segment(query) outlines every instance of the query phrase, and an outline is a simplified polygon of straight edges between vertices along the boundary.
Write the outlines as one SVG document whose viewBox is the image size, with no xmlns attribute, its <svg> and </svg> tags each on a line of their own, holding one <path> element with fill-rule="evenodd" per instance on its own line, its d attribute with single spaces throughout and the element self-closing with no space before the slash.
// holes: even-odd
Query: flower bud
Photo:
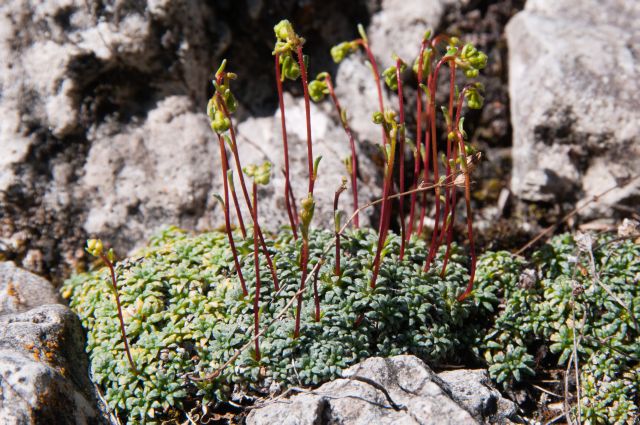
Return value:
<svg viewBox="0 0 640 425">
<path fill-rule="evenodd" d="M 101 255 L 103 252 L 103 244 L 101 240 L 99 239 L 91 239 L 87 240 L 87 247 L 86 249 L 88 253 L 92 255 L 97 257 Z"/>
</svg>

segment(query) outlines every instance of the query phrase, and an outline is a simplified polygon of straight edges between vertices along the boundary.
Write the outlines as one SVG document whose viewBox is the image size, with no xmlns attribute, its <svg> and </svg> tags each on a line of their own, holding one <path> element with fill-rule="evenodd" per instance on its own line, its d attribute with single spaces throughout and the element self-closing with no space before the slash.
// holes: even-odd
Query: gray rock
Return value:
<svg viewBox="0 0 640 425">
<path fill-rule="evenodd" d="M 259 220 L 272 229 L 281 224 L 289 224 L 284 201 L 284 163 L 279 110 L 272 116 L 246 119 L 238 127 L 238 144 L 242 165 L 260 164 L 266 160 L 273 162 L 271 185 L 259 188 Z M 311 104 L 313 152 L 314 157 L 322 157 L 314 190 L 316 204 L 314 216 L 314 225 L 333 228 L 333 200 L 336 189 L 341 185 L 342 177 L 349 177 L 343 160 L 350 155 L 350 143 L 329 100 L 318 104 Z M 306 132 L 306 119 L 303 99 L 286 94 L 285 98 L 291 181 L 298 208 L 308 189 L 308 174 Z M 358 182 L 359 204 L 361 205 L 380 194 L 381 188 L 375 182 L 376 168 L 370 158 L 360 153 L 358 160 L 359 177 Z M 353 201 L 350 183 L 348 178 L 348 189 L 340 198 L 339 208 L 350 214 L 353 210 Z M 361 214 L 360 220 L 362 225 L 368 224 L 368 218 L 372 211 L 368 210 Z M 239 196 L 241 196 L 240 187 L 236 177 L 236 184 Z M 362 147 L 357 139 L 356 148 L 359 152 Z M 245 222 L 249 222 L 249 216 L 245 208 Z M 377 129 L 374 124 L 370 123 L 370 128 Z M 215 179 L 222 179 L 218 174 Z"/>
<path fill-rule="evenodd" d="M 88 234 L 108 237 L 111 243 L 123 245 L 128 241 L 142 241 L 161 227 L 174 222 L 191 229 L 223 222 L 218 217 L 214 220 L 212 214 L 221 215 L 210 194 L 219 187 L 220 177 L 216 172 L 220 167 L 219 156 L 206 114 L 192 112 L 194 106 L 190 99 L 184 96 L 170 96 L 157 103 L 155 108 L 149 112 L 144 123 L 125 126 L 119 133 L 111 133 L 107 129 L 99 127 L 87 156 L 83 176 L 75 189 L 78 197 L 86 200 L 88 211 L 83 227 Z M 122 234 L 114 239 L 113 234 Z"/>
<path fill-rule="evenodd" d="M 88 364 L 84 350 L 84 338 L 78 318 L 65 305 L 45 305 L 23 313 L 0 316 L 0 422 L 7 425 L 40 424 L 97 424 L 102 423 L 101 417 L 95 407 L 92 388 L 87 376 Z"/>
<path fill-rule="evenodd" d="M 2 237 L 8 241 L 24 231 L 24 242 L 10 257 L 26 258 L 25 265 L 40 267 L 61 274 L 73 268 L 77 250 L 88 235 L 93 234 L 110 239 L 121 254 L 133 247 L 162 224 L 175 224 L 194 228 L 203 216 L 210 198 L 211 170 L 216 168 L 207 120 L 203 113 L 207 97 L 206 86 L 215 58 L 230 42 L 227 26 L 219 23 L 212 7 L 199 3 L 170 0 L 137 3 L 117 2 L 98 7 L 94 3 L 81 0 L 46 2 L 11 0 L 0 3 L 0 115 L 2 124 L 0 128 L 0 214 L 3 218 Z M 39 251 L 44 255 L 40 261 L 33 256 Z"/>
<path fill-rule="evenodd" d="M 0 262 L 0 317 L 6 314 L 23 312 L 44 304 L 52 304 L 59 303 L 60 299 L 58 294 L 50 283 L 45 279 L 15 266 L 14 262 Z"/>
<path fill-rule="evenodd" d="M 392 54 L 396 54 L 406 62 L 412 64 L 420 49 L 420 44 L 425 32 L 430 29 L 434 31 L 438 28 L 444 15 L 448 9 L 458 6 L 463 2 L 448 0 L 383 0 L 381 11 L 373 16 L 368 36 L 373 50 L 380 65 L 380 72 L 393 63 Z"/>
<path fill-rule="evenodd" d="M 478 424 L 466 407 L 457 403 L 453 398 L 447 384 L 421 361 L 413 356 L 396 356 L 386 359 L 377 357 L 368 359 L 344 371 L 342 379 L 338 379 L 323 385 L 316 390 L 292 397 L 288 400 L 279 400 L 251 412 L 247 419 L 247 424 L 256 425 L 282 423 L 301 425 L 313 425 L 323 423 L 356 425 L 373 424 L 381 425 L 392 424 Z"/>
<path fill-rule="evenodd" d="M 635 174 L 640 167 L 640 127 L 640 101 L 636 95 L 640 89 L 640 69 L 637 59 L 640 55 L 640 31 L 636 23 L 640 20 L 640 3 L 625 1 L 532 0 L 527 2 L 525 10 L 517 14 L 509 23 L 506 30 L 509 47 L 509 83 L 512 123 L 514 132 L 512 188 L 514 194 L 524 200 L 554 202 L 562 201 L 575 202 L 586 200 Z M 608 194 L 581 214 L 588 217 L 612 215 L 611 203 L 633 204 L 640 194 L 640 179 L 631 184 Z"/>
<path fill-rule="evenodd" d="M 504 423 L 510 419 L 513 419 L 517 412 L 517 406 L 511 401 L 502 397 L 499 391 L 493 387 L 492 383 L 486 370 L 478 369 L 474 370 L 464 369 L 440 372 L 438 375 L 448 386 L 454 398 L 459 402 L 478 420 L 482 422 L 497 423 Z"/>
<path fill-rule="evenodd" d="M 70 274 L 82 258 L 82 244 L 89 235 L 103 237 L 120 255 L 137 247 L 160 227 L 172 224 L 197 231 L 223 224 L 221 210 L 211 196 L 221 191 L 220 163 L 217 143 L 204 113 L 210 89 L 210 75 L 225 54 L 230 58 L 229 69 L 240 74 L 234 88 L 240 102 L 239 117 L 244 120 L 250 110 L 275 119 L 273 105 L 276 98 L 270 55 L 273 36 L 273 16 L 287 16 L 296 21 L 297 30 L 315 41 L 328 60 L 328 47 L 355 30 L 353 25 L 371 12 L 363 2 L 334 7 L 339 1 L 310 1 L 302 9 L 297 1 L 268 6 L 262 1 L 246 2 L 246 10 L 240 5 L 169 0 L 134 2 L 109 2 L 99 7 L 83 0 L 48 2 L 12 0 L 0 2 L 0 151 L 0 252 L 34 270 L 50 272 L 58 277 Z M 332 195 L 345 172 L 338 165 L 348 144 L 332 115 L 319 112 L 314 133 L 318 141 L 317 153 L 324 156 L 317 192 L 323 204 Z M 280 159 L 279 138 L 269 135 L 270 147 L 249 132 L 256 127 L 250 122 L 245 125 L 244 137 L 260 145 L 270 159 Z M 286 216 L 277 199 L 265 201 L 265 226 L 275 228 Z M 306 167 L 296 167 L 295 183 L 306 181 Z M 363 162 L 363 185 L 376 170 Z M 290 117 L 300 120 L 298 97 Z M 259 151 L 242 162 L 264 159 Z M 314 57 L 321 56 L 310 48 L 306 52 Z M 319 217 L 327 215 L 326 210 L 317 212 Z M 247 32 L 247 22 L 251 22 L 252 31 Z M 280 180 L 279 168 L 273 174 Z M 271 192 L 280 194 L 278 185 Z"/>
</svg>

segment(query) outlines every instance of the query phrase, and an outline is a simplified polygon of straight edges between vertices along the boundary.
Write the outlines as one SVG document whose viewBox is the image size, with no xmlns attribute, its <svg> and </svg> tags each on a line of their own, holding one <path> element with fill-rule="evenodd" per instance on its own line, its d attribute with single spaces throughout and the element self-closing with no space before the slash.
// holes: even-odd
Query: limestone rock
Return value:
<svg viewBox="0 0 640 425">
<path fill-rule="evenodd" d="M 204 114 L 193 112 L 193 103 L 186 96 L 170 96 L 157 103 L 156 107 L 150 111 L 143 124 L 126 126 L 119 133 L 111 133 L 99 128 L 87 156 L 83 175 L 76 190 L 79 198 L 85 199 L 88 209 L 87 217 L 83 227 L 88 234 L 107 237 L 109 241 L 117 246 L 131 246 L 131 241 L 142 242 L 158 229 L 171 223 L 177 223 L 188 228 L 197 228 L 201 222 L 206 226 L 222 220 L 212 220 L 212 213 L 221 214 L 210 194 L 221 180 L 217 172 L 220 168 L 219 156 L 207 118 Z"/>
<path fill-rule="evenodd" d="M 12 313 L 19 313 L 44 304 L 54 304 L 59 302 L 60 298 L 50 282 L 43 278 L 15 266 L 14 262 L 0 262 L 0 316 Z"/>
<path fill-rule="evenodd" d="M 515 195 L 527 201 L 564 202 L 575 203 L 592 197 L 636 174 L 640 166 L 640 127 L 640 101 L 636 95 L 640 89 L 640 69 L 637 59 L 640 55 L 640 32 L 637 23 L 640 18 L 640 3 L 625 1 L 531 0 L 509 23 L 506 30 L 509 47 L 509 83 L 512 123 L 514 132 L 512 188 Z M 640 195 L 640 180 L 636 180 L 627 186 L 606 195 L 602 200 L 582 213 L 586 216 L 611 215 L 614 210 L 609 206 L 618 203 L 633 205 Z"/>
<path fill-rule="evenodd" d="M 502 397 L 499 391 L 493 387 L 492 383 L 486 370 L 478 369 L 461 369 L 441 372 L 437 374 L 448 386 L 454 398 L 458 401 L 478 420 L 482 422 L 497 423 L 504 423 L 515 416 L 517 412 L 517 406 L 511 401 Z"/>
<path fill-rule="evenodd" d="M 478 423 L 467 409 L 454 400 L 446 383 L 441 379 L 421 361 L 413 356 L 397 356 L 386 359 L 377 357 L 368 359 L 344 371 L 344 378 L 332 381 L 309 393 L 294 396 L 289 400 L 279 400 L 251 412 L 247 419 L 247 424 L 258 425 L 276 423 L 283 423 L 301 425 L 312 425 L 322 423 L 328 423 L 358 425 L 373 424 L 381 425 L 402 424 L 474 424 Z"/>
<path fill-rule="evenodd" d="M 44 305 L 23 313 L 0 316 L 0 422 L 9 425 L 40 424 L 102 424 L 101 417 L 96 408 L 92 388 L 87 375 L 88 364 L 84 350 L 84 338 L 78 318 L 64 305 Z"/>
<path fill-rule="evenodd" d="M 314 216 L 314 225 L 333 228 L 333 200 L 335 191 L 341 185 L 342 177 L 347 177 L 347 191 L 341 195 L 339 207 L 350 215 L 354 208 L 349 176 L 343 160 L 351 155 L 349 141 L 328 99 L 319 104 L 311 104 L 313 152 L 314 158 L 322 157 L 314 190 L 316 204 Z M 284 201 L 284 166 L 280 119 L 278 110 L 274 115 L 266 117 L 249 118 L 238 125 L 238 146 L 243 167 L 250 164 L 260 164 L 266 160 L 273 162 L 271 181 L 269 186 L 259 188 L 259 220 L 263 223 L 267 223 L 267 228 L 274 229 L 281 224 L 289 224 Z M 303 98 L 293 98 L 288 93 L 285 98 L 291 181 L 292 188 L 296 196 L 298 209 L 308 190 L 308 174 L 306 131 L 306 119 Z M 356 144 L 359 171 L 358 188 L 360 205 L 379 195 L 381 191 L 375 180 L 376 168 L 369 157 L 361 154 L 362 146 L 358 140 Z M 362 213 L 360 219 L 362 225 L 367 225 L 371 209 Z M 242 196 L 236 173 L 235 178 L 238 195 Z M 249 220 L 245 209 L 245 223 Z M 376 126 L 370 122 L 371 127 L 375 130 Z M 217 174 L 215 179 L 222 179 Z"/>
<path fill-rule="evenodd" d="M 225 55 L 229 60 L 229 69 L 240 75 L 234 86 L 239 102 L 238 120 L 246 119 L 249 111 L 274 118 L 276 94 L 271 57 L 274 21 L 289 16 L 299 32 L 314 41 L 306 53 L 315 58 L 313 73 L 327 68 L 329 47 L 355 30 L 353 22 L 359 22 L 371 13 L 365 1 L 342 3 L 338 1 L 283 2 L 267 7 L 266 2 L 190 2 L 182 0 L 151 0 L 139 2 L 108 2 L 103 5 L 81 0 L 46 2 L 31 0 L 8 0 L 0 3 L 0 151 L 0 255 L 59 278 L 69 274 L 84 257 L 81 248 L 86 237 L 101 236 L 122 256 L 143 242 L 161 226 L 176 225 L 193 230 L 215 227 L 223 222 L 220 208 L 213 200 L 213 194 L 222 191 L 218 145 L 204 112 L 210 92 L 210 75 Z M 336 175 L 336 179 L 320 179 L 318 191 L 332 194 L 342 173 L 330 165 L 334 151 L 342 156 L 345 137 L 332 129 L 331 138 L 336 147 L 322 148 L 322 134 L 318 134 L 318 153 L 326 155 L 321 169 Z M 282 209 L 270 208 L 275 222 L 263 222 L 272 229 L 287 215 Z M 245 135 L 278 158 L 279 146 L 268 147 L 245 131 Z M 318 115 L 336 129 L 332 118 Z M 296 175 L 296 181 L 305 181 L 306 174 Z M 278 204 L 277 198 L 264 204 Z"/>
<path fill-rule="evenodd" d="M 465 2 L 446 0 L 417 0 L 413 1 L 401 0 L 383 0 L 381 11 L 373 16 L 368 36 L 373 50 L 376 54 L 380 64 L 380 72 L 393 63 L 392 54 L 395 54 L 411 65 L 419 52 L 421 42 L 425 32 L 430 29 L 434 31 L 438 28 L 444 15 L 448 9 L 458 6 Z"/>
</svg>

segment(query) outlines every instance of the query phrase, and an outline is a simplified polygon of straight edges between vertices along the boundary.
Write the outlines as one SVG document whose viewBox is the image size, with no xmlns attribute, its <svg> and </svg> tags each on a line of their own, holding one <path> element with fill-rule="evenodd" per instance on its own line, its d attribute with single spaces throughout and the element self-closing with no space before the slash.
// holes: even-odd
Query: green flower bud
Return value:
<svg viewBox="0 0 640 425">
<path fill-rule="evenodd" d="M 311 98 L 314 102 L 318 102 L 324 99 L 325 95 L 329 93 L 327 85 L 324 81 L 315 80 L 310 82 L 308 86 L 310 99 Z"/>
<path fill-rule="evenodd" d="M 483 84 L 478 83 L 473 86 L 466 89 L 465 92 L 465 97 L 467 100 L 467 104 L 470 109 L 481 109 L 483 105 L 484 99 L 481 93 L 484 89 Z"/>
<path fill-rule="evenodd" d="M 285 19 L 280 21 L 279 23 L 274 26 L 274 32 L 277 39 L 280 40 L 286 41 L 291 33 L 293 33 L 293 29 L 292 25 L 289 21 Z"/>
<path fill-rule="evenodd" d="M 353 42 L 343 42 L 331 48 L 330 53 L 335 63 L 340 63 L 345 57 L 354 52 L 358 50 L 358 45 Z"/>
<path fill-rule="evenodd" d="M 103 249 L 104 249 L 102 241 L 99 239 L 91 239 L 87 240 L 87 245 L 86 249 L 88 253 L 94 256 L 98 257 L 103 253 Z"/>
<path fill-rule="evenodd" d="M 257 168 L 255 176 L 255 182 L 260 185 L 265 185 L 269 184 L 272 164 L 267 161 Z"/>
<path fill-rule="evenodd" d="M 281 65 L 282 71 L 281 73 L 282 77 L 281 78 L 283 82 L 286 78 L 287 79 L 295 81 L 300 75 L 300 69 L 298 64 L 290 54 L 282 55 Z"/>
<path fill-rule="evenodd" d="M 216 110 L 214 118 L 211 122 L 211 128 L 217 133 L 222 133 L 228 130 L 231 125 L 230 121 L 221 110 Z"/>
<path fill-rule="evenodd" d="M 478 76 L 479 75 L 479 71 L 477 69 L 471 68 L 466 70 L 465 69 L 464 73 L 467 78 L 474 78 Z"/>
<path fill-rule="evenodd" d="M 382 75 L 385 81 L 385 83 L 389 88 L 390 89 L 397 92 L 398 86 L 396 75 L 396 66 L 391 66 L 389 67 L 383 71 Z"/>
<path fill-rule="evenodd" d="M 384 114 L 378 111 L 373 113 L 372 119 L 375 124 L 382 124 L 384 121 Z"/>
<path fill-rule="evenodd" d="M 301 231 L 303 238 L 308 239 L 309 230 L 310 224 L 314 215 L 315 203 L 312 195 L 309 193 L 308 197 L 301 201 L 300 220 L 300 225 Z"/>
</svg>

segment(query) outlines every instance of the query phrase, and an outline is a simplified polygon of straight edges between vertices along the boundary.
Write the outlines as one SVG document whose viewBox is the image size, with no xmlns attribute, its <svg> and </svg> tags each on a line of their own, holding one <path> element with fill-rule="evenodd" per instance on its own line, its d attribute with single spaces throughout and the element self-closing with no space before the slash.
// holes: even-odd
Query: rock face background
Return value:
<svg viewBox="0 0 640 425">
<path fill-rule="evenodd" d="M 481 78 L 487 89 L 485 109 L 468 113 L 466 124 L 473 141 L 485 154 L 475 190 L 478 228 L 488 228 L 508 217 L 512 226 L 521 207 L 509 208 L 505 195 L 546 208 L 566 209 L 627 178 L 639 167 L 638 137 L 638 31 L 633 24 L 640 15 L 636 2 L 589 2 L 534 0 L 504 28 L 511 17 L 524 7 L 524 0 L 466 1 L 434 0 L 424 1 L 374 0 L 350 2 L 301 0 L 193 3 L 181 0 L 89 3 L 80 0 L 40 1 L 10 0 L 0 4 L 0 224 L 0 255 L 36 272 L 59 280 L 84 263 L 83 242 L 89 236 L 103 237 L 122 255 L 139 245 L 160 228 L 170 224 L 196 230 L 220 226 L 223 216 L 212 195 L 221 191 L 219 151 L 203 110 L 211 93 L 209 78 L 224 56 L 240 77 L 234 86 L 240 105 L 237 122 L 243 166 L 269 159 L 275 163 L 272 186 L 261 190 L 261 220 L 270 230 L 285 222 L 280 132 L 272 66 L 273 24 L 287 16 L 307 39 L 306 52 L 311 58 L 310 76 L 324 70 L 331 71 L 358 140 L 360 202 L 378 197 L 381 184 L 379 130 L 369 122 L 376 98 L 369 68 L 357 54 L 336 67 L 327 52 L 336 42 L 357 37 L 356 22 L 365 24 L 382 69 L 394 52 L 411 62 L 424 30 L 460 35 L 489 53 L 489 65 Z M 349 154 L 348 142 L 329 103 L 312 105 L 315 155 L 323 155 L 317 189 L 316 225 L 331 223 L 331 199 L 345 171 L 341 160 Z M 299 83 L 285 86 L 294 188 L 298 199 L 305 195 L 306 178 L 304 112 Z M 585 217 L 623 216 L 638 203 L 638 180 L 585 211 Z M 415 99 L 412 77 L 407 75 L 407 102 Z M 342 197 L 342 207 L 351 209 L 350 193 Z M 376 211 L 371 209 L 362 220 L 376 220 Z M 394 95 L 387 93 L 387 105 L 395 105 Z"/>
<path fill-rule="evenodd" d="M 268 124 L 258 122 L 273 116 L 275 96 L 270 77 L 273 24 L 286 15 L 299 24 L 298 31 L 309 35 L 309 54 L 315 57 L 320 50 L 328 63 L 328 47 L 343 38 L 353 37 L 355 21 L 367 22 L 370 11 L 363 1 L 337 7 L 339 2 L 278 2 L 276 7 L 257 0 L 233 5 L 229 2 L 196 3 L 185 1 L 112 2 L 100 3 L 68 0 L 59 2 L 17 1 L 2 2 L 0 9 L 0 83 L 2 88 L 0 139 L 0 215 L 2 219 L 2 249 L 5 257 L 15 259 L 31 270 L 56 277 L 66 275 L 82 255 L 83 240 L 90 234 L 106 238 L 122 255 L 163 226 L 174 224 L 195 230 L 221 224 L 219 208 L 211 197 L 221 189 L 218 151 L 204 111 L 210 92 L 210 76 L 225 54 L 241 78 L 236 86 L 238 96 L 245 108 L 241 116 L 256 115 L 242 134 L 275 157 L 275 147 L 265 145 L 276 138 Z M 322 132 L 333 140 L 340 137 L 330 116 L 320 113 L 318 143 L 322 145 Z M 323 166 L 328 170 L 342 160 L 346 150 L 328 146 Z M 275 227 L 283 210 L 263 204 L 262 210 L 273 213 Z M 262 152 L 243 158 L 243 165 L 262 159 Z M 340 13 L 328 19 L 327 12 L 340 9 Z M 266 126 L 269 138 L 255 129 Z M 338 184 L 326 182 L 334 190 Z"/>
<path fill-rule="evenodd" d="M 632 1 L 569 1 L 528 0 L 524 11 L 511 20 L 506 29 L 509 45 L 509 90 L 512 103 L 512 122 L 514 129 L 512 191 L 524 200 L 556 203 L 563 200 L 584 201 L 637 174 L 640 169 L 640 100 L 637 95 L 640 88 L 640 29 L 637 24 L 640 19 L 640 3 Z M 640 200 L 640 181 L 636 180 L 622 190 L 608 194 L 602 203 L 595 204 L 585 212 L 586 216 L 595 217 L 612 215 L 612 208 L 638 208 Z"/>
<path fill-rule="evenodd" d="M 281 143 L 272 63 L 273 24 L 288 17 L 308 40 L 304 50 L 311 58 L 310 76 L 327 69 L 335 76 L 338 96 L 347 110 L 358 141 L 360 202 L 376 198 L 380 191 L 379 129 L 369 123 L 376 99 L 370 71 L 357 54 L 338 66 L 331 62 L 328 51 L 336 42 L 357 38 L 356 23 L 364 23 L 382 69 L 394 53 L 411 62 L 425 29 L 461 36 L 489 54 L 489 65 L 481 77 L 488 93 L 484 109 L 467 115 L 466 125 L 474 143 L 486 154 L 474 192 L 478 224 L 486 230 L 508 219 L 511 226 L 519 227 L 528 207 L 564 211 L 616 184 L 625 186 L 582 211 L 582 219 L 613 218 L 638 214 L 640 180 L 623 185 L 640 171 L 640 49 L 640 4 L 636 1 L 527 0 L 449 0 L 336 0 L 220 1 L 154 0 L 89 2 L 82 0 L 7 0 L 0 3 L 0 258 L 13 260 L 22 267 L 58 281 L 86 261 L 82 248 L 88 236 L 104 237 L 121 255 L 136 247 L 163 226 L 173 224 L 197 231 L 222 224 L 221 212 L 211 196 L 221 190 L 219 153 L 204 110 L 211 91 L 209 78 L 224 56 L 240 78 L 233 87 L 240 103 L 237 124 L 243 164 L 274 161 L 273 184 L 261 192 L 261 220 L 270 230 L 287 221 L 282 194 Z M 48 406 L 73 408 L 55 411 L 68 423 L 98 423 L 93 394 L 86 377 L 79 323 L 66 307 L 59 305 L 55 290 L 45 281 L 6 262 L 0 264 L 0 362 L 2 402 L 12 411 L 0 410 L 0 417 L 19 423 L 38 420 L 34 412 L 49 415 Z M 332 195 L 345 171 L 341 161 L 349 152 L 347 140 L 329 103 L 312 105 L 315 155 L 323 155 L 317 189 L 316 225 L 330 224 Z M 299 200 L 306 185 L 304 110 L 299 83 L 285 86 L 294 189 Z M 482 420 L 485 400 L 467 400 L 455 382 L 436 386 L 455 393 L 470 421 Z M 407 100 L 415 100 L 412 77 L 407 76 Z M 350 193 L 342 197 L 342 207 L 350 209 Z M 376 211 L 369 211 L 362 221 L 375 219 Z M 516 201 L 511 209 L 506 201 L 509 192 Z M 395 105 L 394 95 L 387 93 L 387 105 Z"/>
</svg>

